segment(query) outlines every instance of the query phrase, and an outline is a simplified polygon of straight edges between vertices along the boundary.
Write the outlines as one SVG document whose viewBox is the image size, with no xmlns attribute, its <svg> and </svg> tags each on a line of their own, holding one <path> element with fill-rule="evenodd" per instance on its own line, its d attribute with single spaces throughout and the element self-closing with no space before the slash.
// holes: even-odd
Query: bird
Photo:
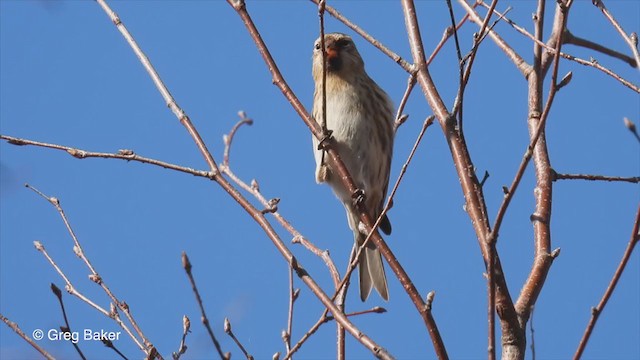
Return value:
<svg viewBox="0 0 640 360">
<path fill-rule="evenodd" d="M 364 203 L 371 219 L 375 221 L 382 212 L 389 181 L 394 137 L 394 106 L 389 96 L 369 76 L 365 70 L 365 64 L 351 36 L 340 33 L 329 33 L 324 35 L 326 78 L 326 128 L 335 139 L 335 148 L 358 189 L 363 192 Z M 350 228 L 353 232 L 355 245 L 360 247 L 366 238 L 359 227 L 360 221 L 353 195 L 344 188 L 338 176 L 333 173 L 323 150 L 318 147 L 320 141 L 313 136 L 312 140 L 316 165 L 315 176 L 317 184 L 327 183 L 344 206 Z M 381 254 L 373 242 L 369 239 L 358 260 L 359 286 L 361 301 L 367 301 L 373 287 L 386 302 L 389 298 L 388 286 Z M 320 125 L 323 120 L 323 53 L 320 37 L 314 42 L 312 73 L 315 87 L 313 103 L 313 117 Z M 378 228 L 388 236 L 391 232 L 391 224 L 385 213 Z"/>
</svg>

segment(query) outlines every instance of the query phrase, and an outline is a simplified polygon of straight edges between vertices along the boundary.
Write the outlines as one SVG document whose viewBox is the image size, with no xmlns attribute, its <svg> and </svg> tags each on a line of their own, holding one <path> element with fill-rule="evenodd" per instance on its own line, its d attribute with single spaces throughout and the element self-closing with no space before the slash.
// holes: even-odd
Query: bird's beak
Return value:
<svg viewBox="0 0 640 360">
<path fill-rule="evenodd" d="M 342 61 L 340 55 L 339 50 L 332 41 L 326 44 L 326 48 L 325 52 L 326 54 L 326 59 L 327 69 L 333 72 L 340 71 L 342 65 Z"/>
<path fill-rule="evenodd" d="M 332 44 L 328 44 L 325 51 L 326 55 L 326 60 L 329 62 L 334 61 L 332 60 L 338 57 L 338 51 L 334 45 Z"/>
</svg>

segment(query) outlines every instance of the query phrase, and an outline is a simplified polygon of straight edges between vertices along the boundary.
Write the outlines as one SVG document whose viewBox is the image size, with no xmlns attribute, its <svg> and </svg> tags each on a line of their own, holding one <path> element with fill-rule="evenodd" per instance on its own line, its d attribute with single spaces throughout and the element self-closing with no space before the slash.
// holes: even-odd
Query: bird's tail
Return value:
<svg viewBox="0 0 640 360">
<path fill-rule="evenodd" d="M 359 275 L 360 295 L 363 302 L 367 299 L 372 289 L 375 288 L 382 298 L 387 302 L 389 298 L 387 282 L 381 255 L 373 241 L 369 240 L 369 241 L 361 253 L 359 259 Z M 357 232 L 356 237 L 359 240 L 355 243 L 360 246 L 365 238 L 365 236 Z"/>
</svg>

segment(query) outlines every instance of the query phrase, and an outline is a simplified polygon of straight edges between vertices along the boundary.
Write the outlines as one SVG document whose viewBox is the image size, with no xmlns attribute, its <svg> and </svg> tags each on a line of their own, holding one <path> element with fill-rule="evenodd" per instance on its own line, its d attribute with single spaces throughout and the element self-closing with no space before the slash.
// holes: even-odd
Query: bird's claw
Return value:
<svg viewBox="0 0 640 360">
<path fill-rule="evenodd" d="M 352 193 L 351 198 L 352 196 L 353 205 L 357 207 L 358 206 L 364 201 L 365 197 L 365 195 L 364 190 L 360 189 L 357 189 Z"/>
<path fill-rule="evenodd" d="M 319 141 L 317 148 L 319 150 L 324 150 L 328 143 L 329 139 L 331 139 L 333 131 L 329 129 L 325 129 L 323 136 Z"/>
</svg>

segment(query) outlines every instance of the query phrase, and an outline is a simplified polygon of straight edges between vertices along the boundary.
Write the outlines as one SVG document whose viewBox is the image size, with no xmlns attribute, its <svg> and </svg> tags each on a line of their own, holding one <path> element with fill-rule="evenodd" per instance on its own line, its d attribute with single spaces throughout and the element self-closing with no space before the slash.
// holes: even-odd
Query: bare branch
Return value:
<svg viewBox="0 0 640 360">
<path fill-rule="evenodd" d="M 590 320 L 586 328 L 582 338 L 574 355 L 573 359 L 576 360 L 580 359 L 587 344 L 597 321 L 600 315 L 604 309 L 609 299 L 613 293 L 618 282 L 624 271 L 630 257 L 636 245 L 640 240 L 640 204 L 639 206 L 636 215 L 631 234 L 630 239 L 620 262 L 603 296 L 597 306 L 592 308 Z"/>
<path fill-rule="evenodd" d="M 43 348 L 38 345 L 33 339 L 25 334 L 16 323 L 10 320 L 0 313 L 0 319 L 19 336 L 31 345 L 35 349 L 44 357 L 48 360 L 54 360 L 56 359 Z M 42 336 L 42 334 L 34 331 L 34 335 Z"/>
<path fill-rule="evenodd" d="M 237 338 L 233 332 L 232 329 L 230 322 L 227 317 L 224 320 L 224 330 L 234 341 L 243 353 L 247 359 L 248 360 L 254 360 L 253 356 L 248 353 L 248 352 L 242 344 Z"/>
<path fill-rule="evenodd" d="M 416 78 L 415 73 L 411 73 L 407 81 L 407 87 L 402 97 L 396 113 L 394 124 L 394 132 L 397 132 L 398 128 L 405 122 L 409 115 L 403 115 L 402 113 L 410 95 L 414 87 L 416 82 Z"/>
<path fill-rule="evenodd" d="M 94 152 L 68 146 L 60 145 L 13 137 L 12 136 L 0 135 L 0 139 L 6 140 L 10 144 L 22 146 L 28 145 L 47 148 L 64 151 L 75 158 L 80 159 L 93 158 L 118 159 L 128 161 L 132 161 L 149 164 L 172 170 L 182 172 L 196 176 L 213 179 L 212 173 L 206 171 L 198 170 L 158 160 L 137 155 L 134 151 L 127 149 L 121 149 L 116 153 Z"/>
<path fill-rule="evenodd" d="M 137 339 L 119 318 L 116 311 L 112 311 L 108 312 L 80 294 L 76 292 L 74 288 L 69 280 L 60 269 L 39 242 L 35 243 L 36 249 L 42 252 L 52 265 L 65 281 L 67 285 L 67 291 L 77 296 L 87 303 L 107 316 L 114 319 L 129 335 L 135 341 L 139 348 L 145 352 L 150 358 L 154 353 L 160 358 L 162 358 L 153 345 L 144 334 L 131 314 L 129 307 L 124 301 L 120 301 L 111 291 L 101 276 L 100 276 L 86 256 L 82 247 L 58 199 L 54 197 L 49 197 L 26 183 L 27 187 L 35 192 L 49 202 L 57 211 L 61 217 L 64 224 L 73 241 L 74 245 L 73 249 L 75 254 L 85 263 L 90 272 L 89 278 L 94 282 L 99 285 L 112 302 L 123 312 L 139 337 L 143 341 L 144 345 L 140 344 Z"/>
<path fill-rule="evenodd" d="M 564 58 L 585 66 L 593 67 L 612 77 L 625 86 L 638 93 L 640 93 L 640 87 L 623 78 L 609 69 L 602 66 L 593 58 L 589 61 L 564 53 L 560 53 L 560 56 Z M 554 54 L 555 49 L 537 39 L 531 34 L 511 20 L 505 17 L 506 22 L 513 27 L 516 31 L 542 46 L 551 54 Z M 502 15 L 495 10 L 493 11 L 500 15 Z M 485 8 L 488 5 L 484 4 Z M 517 67 L 518 63 L 516 63 Z"/>
<path fill-rule="evenodd" d="M 186 253 L 187 252 L 182 252 L 182 257 L 181 255 L 183 269 L 184 269 L 187 275 L 200 310 L 201 316 L 201 321 L 207 330 L 210 338 L 215 347 L 220 359 L 225 360 L 229 359 L 223 351 L 220 344 L 214 334 L 204 308 L 204 306 L 194 278 L 192 272 L 192 265 Z"/>
<path fill-rule="evenodd" d="M 568 174 L 558 173 L 554 171 L 553 174 L 553 181 L 562 180 L 577 180 L 600 181 L 615 182 L 619 182 L 640 183 L 640 177 L 620 177 L 599 175 L 583 174 Z"/>
<path fill-rule="evenodd" d="M 625 117 L 623 119 L 625 127 L 635 136 L 636 140 L 640 143 L 640 136 L 638 133 L 636 126 L 632 121 Z"/>
<path fill-rule="evenodd" d="M 64 332 L 71 333 L 71 329 L 65 309 L 61 290 L 52 282 L 50 286 L 52 291 L 58 300 L 60 305 L 62 314 L 63 314 L 63 318 L 65 323 Z M 83 353 L 79 347 L 78 342 L 74 341 L 73 340 L 72 344 L 80 357 L 84 360 L 87 360 Z"/>
<path fill-rule="evenodd" d="M 172 353 L 172 356 L 174 360 L 178 360 L 182 354 L 183 354 L 187 351 L 186 338 L 187 335 L 190 331 L 190 320 L 185 314 L 183 317 L 183 333 L 181 339 L 181 340 L 178 351 Z"/>
<path fill-rule="evenodd" d="M 564 43 L 582 47 L 596 51 L 628 63 L 631 67 L 637 67 L 636 62 L 634 58 L 627 55 L 611 49 L 605 46 L 583 38 L 576 36 L 566 28 L 563 38 Z"/>
<path fill-rule="evenodd" d="M 538 116 L 542 103 L 542 86 L 544 70 L 542 47 L 539 47 L 540 53 L 536 53 L 536 61 L 534 65 L 534 71 L 529 78 L 529 114 L 528 125 L 532 147 L 528 148 L 527 153 L 532 152 L 536 176 L 536 187 L 534 191 L 536 206 L 535 211 L 531 218 L 533 223 L 535 256 L 532 268 L 516 303 L 516 309 L 524 327 L 529 316 L 529 311 L 535 303 L 545 282 L 548 272 L 558 252 L 551 252 L 551 230 L 550 226 L 552 193 L 552 173 L 545 136 L 545 125 L 558 90 L 558 73 L 562 43 L 561 38 L 563 31 L 566 27 L 568 14 L 573 2 L 572 0 L 559 2 L 556 6 L 556 14 L 554 22 L 552 36 L 556 36 L 551 80 L 549 93 L 542 113 Z M 542 30 L 540 23 L 540 28 L 536 27 L 536 34 L 540 39 Z M 538 16 L 542 17 L 544 9 L 540 5 Z M 508 197 L 514 195 L 511 193 L 506 195 Z M 515 191 L 515 188 L 509 190 Z"/>
<path fill-rule="evenodd" d="M 638 50 L 638 42 L 637 35 L 635 35 L 635 42 L 632 38 L 632 36 L 628 35 L 614 17 L 605 6 L 603 0 L 592 0 L 593 4 L 601 10 L 604 15 L 611 23 L 621 36 L 630 48 L 634 55 L 635 61 L 634 67 L 638 68 L 640 71 L 640 54 Z"/>
<path fill-rule="evenodd" d="M 524 77 L 526 78 L 532 69 L 530 65 L 501 37 L 496 32 L 489 28 L 489 35 L 497 46 L 501 49 L 514 64 Z M 478 14 L 473 7 L 468 4 L 466 0 L 458 0 L 458 2 L 467 12 L 470 17 L 470 20 L 481 26 L 484 21 Z M 500 13 L 496 12 L 497 15 L 502 16 Z M 488 6 L 487 5 L 482 2 L 483 5 Z"/>
<path fill-rule="evenodd" d="M 239 111 L 238 115 L 241 119 L 233 126 L 228 135 L 224 135 L 223 138 L 224 145 L 225 145 L 222 165 L 219 167 L 229 167 L 229 160 L 231 145 L 236 133 L 241 126 L 246 124 L 246 125 L 250 126 L 253 124 L 253 120 L 247 117 L 246 113 L 243 111 Z"/>
</svg>

